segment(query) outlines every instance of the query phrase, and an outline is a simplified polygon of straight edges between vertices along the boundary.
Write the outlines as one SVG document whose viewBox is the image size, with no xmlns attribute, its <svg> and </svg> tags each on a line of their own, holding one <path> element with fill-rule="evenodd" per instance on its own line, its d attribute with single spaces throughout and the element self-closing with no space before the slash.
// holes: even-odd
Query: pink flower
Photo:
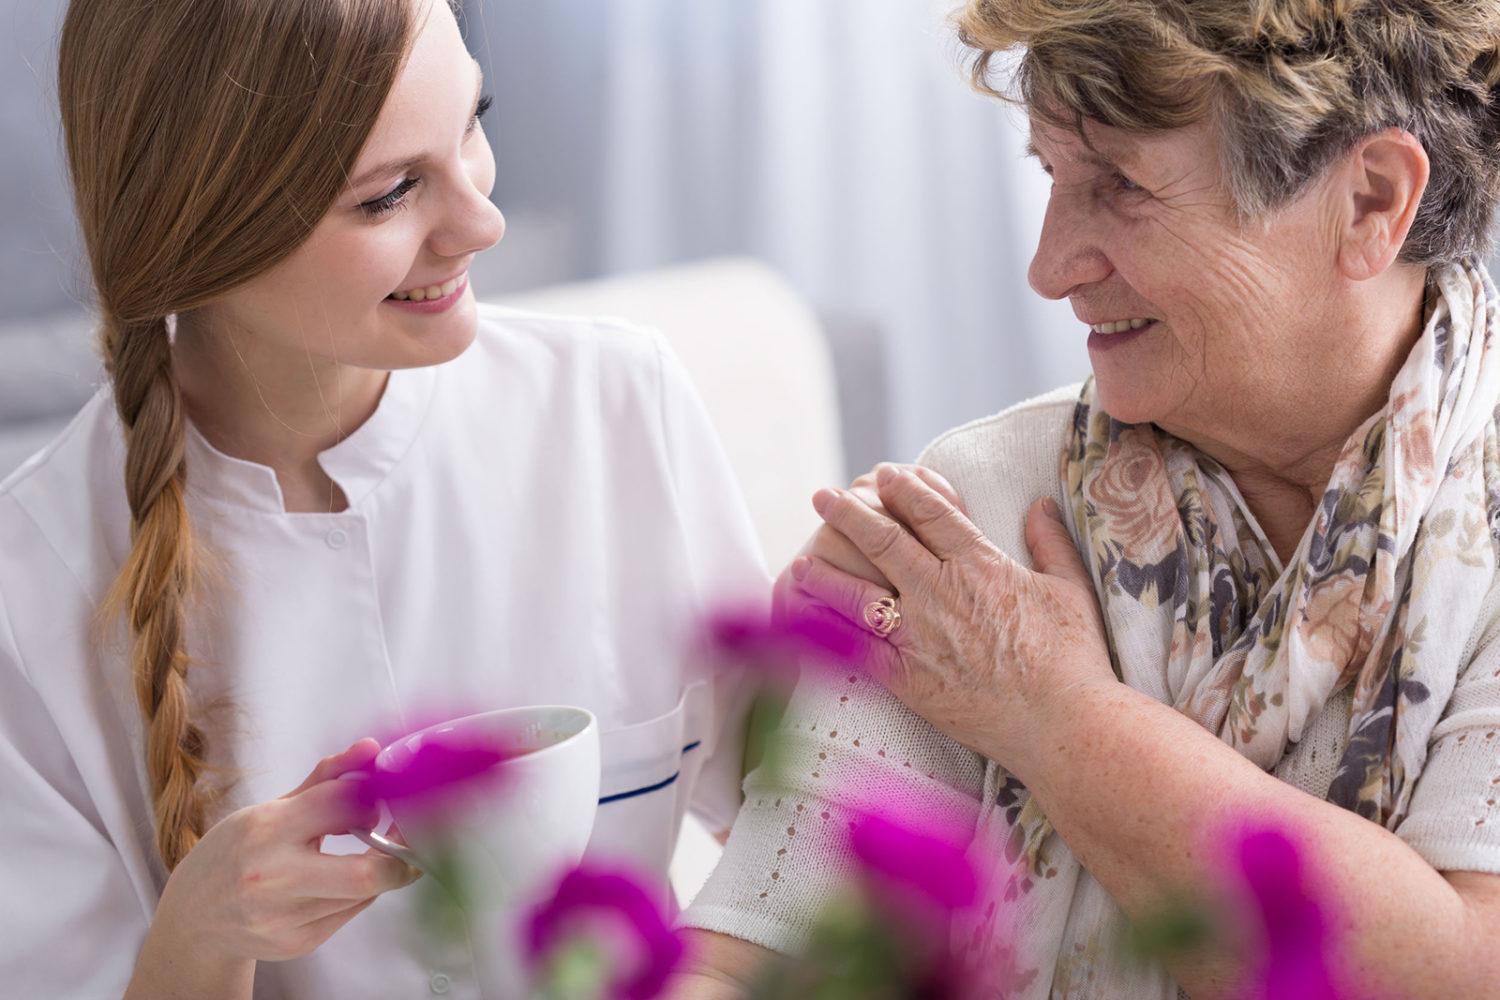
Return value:
<svg viewBox="0 0 1500 1000">
<path fill-rule="evenodd" d="M 1282 830 L 1266 828 L 1245 830 L 1234 845 L 1234 861 L 1253 902 L 1255 922 L 1264 942 L 1264 952 L 1249 996 L 1250 1000 L 1353 1000 L 1353 995 L 1339 988 L 1329 963 L 1332 944 L 1330 929 L 1332 922 L 1305 878 L 1302 853 L 1297 843 Z"/>
<path fill-rule="evenodd" d="M 718 653 L 741 665 L 754 667 L 774 678 L 794 680 L 799 665 L 808 662 L 844 668 L 860 659 L 869 635 L 828 609 L 802 608 L 769 617 L 759 609 L 725 608 L 710 616 L 705 629 L 709 645 Z"/>
<path fill-rule="evenodd" d="M 358 783 L 360 805 L 367 807 L 380 803 L 407 803 L 419 808 L 439 807 L 446 804 L 456 793 L 478 786 L 495 787 L 503 777 L 501 765 L 508 755 L 492 747 L 480 745 L 448 734 L 423 737 L 410 753 L 386 753 L 377 758 Z"/>
<path fill-rule="evenodd" d="M 625 872 L 598 870 L 580 866 L 564 876 L 552 898 L 532 909 L 526 927 L 526 954 L 534 969 L 541 970 L 570 945 L 585 939 L 610 957 L 605 996 L 627 1000 L 646 1000 L 658 996 L 683 955 L 684 945 L 649 892 L 634 878 Z"/>
<path fill-rule="evenodd" d="M 979 878 L 962 845 L 938 835 L 919 831 L 906 823 L 895 822 L 882 816 L 871 815 L 855 823 L 850 833 L 851 848 L 869 876 L 882 883 L 916 894 L 929 903 L 947 913 L 972 905 L 979 896 Z"/>
<path fill-rule="evenodd" d="M 979 980 L 950 949 L 949 930 L 956 912 L 974 905 L 981 896 L 980 878 L 965 849 L 964 840 L 940 815 L 897 815 L 867 811 L 849 826 L 849 846 L 859 864 L 856 879 L 859 920 L 825 939 L 833 949 L 830 954 L 807 956 L 827 991 L 807 994 L 830 997 L 869 994 L 849 992 L 859 983 L 881 982 L 881 996 L 947 1000 L 978 995 Z M 841 927 L 835 908 L 832 927 Z"/>
</svg>

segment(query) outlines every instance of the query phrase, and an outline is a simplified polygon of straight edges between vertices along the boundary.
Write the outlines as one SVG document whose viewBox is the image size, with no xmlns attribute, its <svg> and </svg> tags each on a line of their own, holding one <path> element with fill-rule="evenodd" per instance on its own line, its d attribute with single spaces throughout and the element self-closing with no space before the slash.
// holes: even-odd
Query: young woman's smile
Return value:
<svg viewBox="0 0 1500 1000">
<path fill-rule="evenodd" d="M 421 286 L 401 292 L 394 293 L 386 299 L 384 304 L 419 314 L 429 314 L 445 312 L 463 299 L 469 288 L 468 271 L 439 284 Z"/>
</svg>

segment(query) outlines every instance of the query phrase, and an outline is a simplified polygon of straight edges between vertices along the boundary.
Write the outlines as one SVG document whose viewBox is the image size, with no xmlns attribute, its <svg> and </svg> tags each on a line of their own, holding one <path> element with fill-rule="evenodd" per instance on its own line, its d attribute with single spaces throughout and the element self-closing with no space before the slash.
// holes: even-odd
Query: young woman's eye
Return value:
<svg viewBox="0 0 1500 1000">
<path fill-rule="evenodd" d="M 488 94 L 481 97 L 477 105 L 476 110 L 467 127 L 466 131 L 466 135 L 471 133 L 477 129 L 481 124 L 480 120 L 492 105 L 492 99 Z"/>
<path fill-rule="evenodd" d="M 418 183 L 418 178 L 404 178 L 391 192 L 369 202 L 361 203 L 360 207 L 368 217 L 374 218 L 384 216 L 392 212 L 399 207 L 406 194 Z"/>
</svg>

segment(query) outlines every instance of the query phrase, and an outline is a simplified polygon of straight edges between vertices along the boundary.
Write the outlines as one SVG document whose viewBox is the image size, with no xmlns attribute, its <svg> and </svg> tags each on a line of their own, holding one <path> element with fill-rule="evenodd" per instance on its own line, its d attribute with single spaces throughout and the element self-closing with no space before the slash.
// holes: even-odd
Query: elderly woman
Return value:
<svg viewBox="0 0 1500 1000">
<path fill-rule="evenodd" d="M 941 436 L 920 461 L 942 475 L 883 466 L 870 481 L 813 498 L 827 526 L 780 580 L 782 598 L 825 606 L 867 629 L 873 681 L 805 679 L 786 721 L 792 756 L 774 783 L 754 773 L 722 865 L 686 918 L 703 932 L 703 973 L 684 992 L 712 995 L 753 967 L 759 948 L 795 950 L 839 869 L 852 788 L 967 810 L 976 843 L 997 857 L 1001 901 L 955 931 L 954 941 L 987 965 L 1004 998 L 1232 997 L 1247 982 L 1247 959 L 1217 950 L 1139 966 L 1117 946 L 1121 928 L 1218 883 L 1222 861 L 1205 841 L 1249 818 L 1300 834 L 1334 915 L 1335 964 L 1383 997 L 1500 997 L 1500 433 L 1500 347 L 1495 288 L 1481 266 L 1500 178 L 1500 4 L 1493 0 L 1110 0 L 972 0 L 957 20 L 982 88 L 1000 56 L 1020 49 L 1011 94 L 1029 114 L 1033 150 L 1054 184 L 1029 280 L 1043 296 L 1068 299 L 1087 332 L 1092 379 Z"/>
</svg>

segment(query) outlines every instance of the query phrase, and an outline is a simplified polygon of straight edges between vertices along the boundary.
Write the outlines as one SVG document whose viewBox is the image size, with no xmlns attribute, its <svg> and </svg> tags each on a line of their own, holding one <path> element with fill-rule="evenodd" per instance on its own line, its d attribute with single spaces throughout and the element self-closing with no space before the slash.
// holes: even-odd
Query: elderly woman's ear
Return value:
<svg viewBox="0 0 1500 1000">
<path fill-rule="evenodd" d="M 1363 138 L 1348 153 L 1337 171 L 1338 197 L 1342 203 L 1339 266 L 1346 278 L 1360 282 L 1380 275 L 1395 262 L 1411 228 L 1428 181 L 1430 167 L 1426 150 L 1412 134 L 1399 128 L 1389 128 Z"/>
</svg>

